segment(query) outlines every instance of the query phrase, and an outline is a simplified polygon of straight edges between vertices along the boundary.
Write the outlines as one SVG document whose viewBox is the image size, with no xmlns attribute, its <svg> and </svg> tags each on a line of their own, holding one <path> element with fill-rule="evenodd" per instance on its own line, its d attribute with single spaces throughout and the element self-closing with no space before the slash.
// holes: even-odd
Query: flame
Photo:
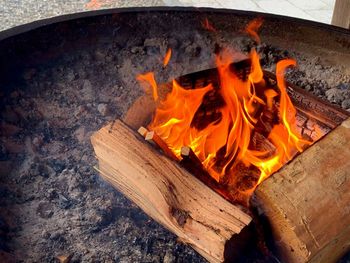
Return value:
<svg viewBox="0 0 350 263">
<path fill-rule="evenodd" d="M 159 104 L 152 121 L 149 125 L 149 129 L 155 131 L 167 144 L 177 157 L 181 160 L 181 148 L 188 145 L 194 152 L 212 177 L 218 182 L 227 185 L 234 193 L 234 198 L 239 201 L 246 202 L 256 187 L 260 183 L 292 158 L 296 153 L 301 152 L 310 142 L 302 138 L 296 128 L 296 111 L 288 95 L 284 78 L 284 74 L 287 68 L 297 64 L 293 59 L 286 59 L 278 62 L 276 67 L 277 87 L 269 87 L 266 83 L 257 52 L 253 49 L 250 53 L 250 62 L 247 74 L 246 68 L 233 68 L 234 53 L 225 48 L 216 58 L 220 87 L 214 87 L 210 84 L 205 87 L 193 89 L 186 89 L 174 80 L 172 84 L 172 91 Z M 154 99 L 158 98 L 157 85 L 152 72 L 137 76 L 139 81 L 148 83 L 152 88 Z M 261 24 L 261 20 L 255 20 L 246 28 L 254 32 Z M 267 144 L 259 149 L 258 144 L 262 142 Z M 209 102 L 213 100 L 217 103 L 213 106 Z"/>
<path fill-rule="evenodd" d="M 216 30 L 213 25 L 209 22 L 208 18 L 205 18 L 202 23 L 202 25 L 205 29 L 209 31 L 216 32 Z"/>
<path fill-rule="evenodd" d="M 171 58 L 172 52 L 171 48 L 168 48 L 168 49 L 163 60 L 163 66 L 166 67 L 169 62 Z"/>
<path fill-rule="evenodd" d="M 158 89 L 157 84 L 154 77 L 154 73 L 153 72 L 149 72 L 147 73 L 138 75 L 137 78 L 137 79 L 142 87 L 144 88 L 145 92 L 149 92 L 151 90 L 153 97 L 153 98 L 156 102 L 158 99 Z"/>
<path fill-rule="evenodd" d="M 257 32 L 259 30 L 263 23 L 263 19 L 261 18 L 256 18 L 249 22 L 245 29 L 246 33 L 247 33 L 258 43 L 260 43 L 260 38 Z"/>
<path fill-rule="evenodd" d="M 166 100 L 161 102 L 160 106 L 157 109 L 153 121 L 149 126 L 150 130 L 154 130 L 161 138 L 167 138 L 166 142 L 168 145 L 179 158 L 182 146 L 187 145 L 196 151 L 197 141 L 200 139 L 202 132 L 191 126 L 194 116 L 194 114 L 198 109 L 202 102 L 204 95 L 209 91 L 213 89 L 210 84 L 206 87 L 193 90 L 187 90 L 183 88 L 174 80 L 172 91 L 167 96 Z"/>
</svg>

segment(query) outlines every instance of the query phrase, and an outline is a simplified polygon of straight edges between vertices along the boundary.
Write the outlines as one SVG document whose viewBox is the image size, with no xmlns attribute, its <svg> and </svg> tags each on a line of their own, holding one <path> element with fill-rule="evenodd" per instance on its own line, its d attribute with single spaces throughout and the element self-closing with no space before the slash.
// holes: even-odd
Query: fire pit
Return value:
<svg viewBox="0 0 350 263">
<path fill-rule="evenodd" d="M 49 261 L 56 257 L 78 261 L 112 260 L 129 261 L 203 261 L 189 248 L 176 242 L 174 237 L 143 214 L 140 210 L 98 177 L 98 173 L 94 168 L 96 161 L 89 139 L 92 134 L 108 123 L 126 114 L 130 107 L 143 93 L 136 80 L 136 75 L 155 70 L 158 83 L 164 83 L 189 73 L 215 67 L 215 51 L 218 46 L 232 46 L 245 55 L 254 47 L 260 56 L 263 69 L 274 72 L 275 63 L 284 58 L 294 57 L 299 67 L 287 72 L 286 80 L 317 96 L 346 109 L 350 109 L 349 76 L 349 33 L 342 29 L 310 22 L 274 16 L 265 16 L 260 35 L 262 41 L 259 45 L 241 30 L 258 14 L 247 12 L 186 8 L 174 9 L 112 10 L 85 14 L 73 20 L 64 19 L 43 22 L 50 24 L 33 30 L 41 24 L 34 24 L 3 32 L 0 44 L 2 142 L 1 155 L 1 241 L 2 257 L 7 260 L 24 260 Z M 322 123 L 327 123 L 329 131 L 341 123 L 347 116 L 346 111 L 337 108 Z M 263 260 L 271 262 L 276 256 L 255 247 L 248 256 L 244 253 L 243 261 Z M 171 58 L 165 68 L 162 59 L 170 47 L 172 51 Z M 319 112 L 309 104 L 313 101 L 300 105 L 319 116 Z M 215 32 L 208 30 L 209 21 Z M 274 247 L 267 244 L 269 252 Z"/>
</svg>

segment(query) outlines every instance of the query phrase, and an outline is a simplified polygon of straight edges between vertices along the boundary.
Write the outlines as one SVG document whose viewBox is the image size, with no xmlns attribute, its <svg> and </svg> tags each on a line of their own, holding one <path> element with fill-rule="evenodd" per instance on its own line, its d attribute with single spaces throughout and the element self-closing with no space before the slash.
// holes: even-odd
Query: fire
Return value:
<svg viewBox="0 0 350 263">
<path fill-rule="evenodd" d="M 166 67 L 169 62 L 171 58 L 172 52 L 171 48 L 168 48 L 168 49 L 163 60 L 163 66 Z"/>
<path fill-rule="evenodd" d="M 147 92 L 151 91 L 153 95 L 154 100 L 157 101 L 158 99 L 158 89 L 157 84 L 154 77 L 154 73 L 152 72 L 147 72 L 149 73 L 141 74 L 136 78 L 144 89 L 146 93 Z"/>
<path fill-rule="evenodd" d="M 260 28 L 262 26 L 263 20 L 262 18 L 257 18 L 255 19 L 254 19 L 249 23 L 245 29 L 246 32 L 258 43 L 260 43 L 260 38 L 257 32 Z"/>
<path fill-rule="evenodd" d="M 287 68 L 297 65 L 293 59 L 286 59 L 278 62 L 276 67 L 277 87 L 269 87 L 265 81 L 257 52 L 253 49 L 249 55 L 249 72 L 246 76 L 239 73 L 239 69 L 232 69 L 233 54 L 227 49 L 216 56 L 216 62 L 219 78 L 220 87 L 215 87 L 211 84 L 205 87 L 194 89 L 186 89 L 174 80 L 172 84 L 172 91 L 159 104 L 152 121 L 149 125 L 149 129 L 155 131 L 167 144 L 177 157 L 181 160 L 181 148 L 188 145 L 195 153 L 211 176 L 218 182 L 227 185 L 232 191 L 236 200 L 246 202 L 256 186 L 281 167 L 297 153 L 302 151 L 310 142 L 302 138 L 296 128 L 296 111 L 287 93 L 284 75 Z M 157 86 L 152 73 L 137 76 L 140 81 L 146 82 L 152 87 L 154 99 L 158 99 Z M 259 23 L 254 21 L 253 32 L 257 29 Z M 217 103 L 209 108 L 211 99 Z M 259 143 L 266 144 L 263 148 Z"/>
</svg>

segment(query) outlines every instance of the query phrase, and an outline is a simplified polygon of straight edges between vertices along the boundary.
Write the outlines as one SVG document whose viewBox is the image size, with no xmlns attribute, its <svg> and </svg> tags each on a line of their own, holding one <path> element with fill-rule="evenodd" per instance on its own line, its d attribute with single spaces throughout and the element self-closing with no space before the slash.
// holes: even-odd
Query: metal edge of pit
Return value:
<svg viewBox="0 0 350 263">
<path fill-rule="evenodd" d="M 132 13 L 171 12 L 192 12 L 214 14 L 230 14 L 238 16 L 263 17 L 265 18 L 281 20 L 285 22 L 288 21 L 301 24 L 302 25 L 339 33 L 350 36 L 350 30 L 332 25 L 325 24 L 313 21 L 297 18 L 279 15 L 250 11 L 230 9 L 203 8 L 189 7 L 164 7 L 137 7 L 115 8 L 105 9 L 86 11 L 56 16 L 35 21 L 0 31 L 0 41 L 28 32 L 35 29 L 57 23 L 69 21 L 84 18 L 105 15 L 111 15 L 121 13 Z"/>
</svg>

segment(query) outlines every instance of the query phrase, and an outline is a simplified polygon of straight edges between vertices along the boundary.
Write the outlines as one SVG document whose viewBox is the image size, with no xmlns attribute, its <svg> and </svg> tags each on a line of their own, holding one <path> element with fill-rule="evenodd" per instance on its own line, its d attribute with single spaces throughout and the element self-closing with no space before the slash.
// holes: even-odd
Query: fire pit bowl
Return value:
<svg viewBox="0 0 350 263">
<path fill-rule="evenodd" d="M 90 136 L 108 122 L 124 115 L 132 104 L 143 92 L 136 80 L 136 75 L 150 71 L 157 72 L 157 81 L 164 83 L 185 74 L 214 67 L 214 51 L 217 46 L 227 45 L 235 48 L 240 53 L 245 53 L 253 47 L 257 49 L 264 69 L 273 71 L 277 60 L 292 56 L 299 66 L 286 74 L 288 81 L 345 110 L 350 110 L 350 33 L 345 29 L 293 18 L 243 11 L 194 8 L 134 8 L 103 10 L 58 17 L 21 26 L 0 32 L 0 136 L 0 258 L 2 262 L 32 261 L 51 262 L 55 260 L 75 262 L 113 261 L 122 262 L 205 262 L 202 258 L 190 248 L 176 241 L 176 237 L 152 220 L 122 195 L 98 177 L 98 173 L 94 168 L 97 163 L 90 142 Z M 261 44 L 257 44 L 242 31 L 249 20 L 261 16 L 264 22 L 260 32 Z M 278 262 L 273 256 L 256 250 L 239 260 L 243 262 Z M 162 60 L 169 46 L 173 51 L 168 67 L 163 67 Z M 203 24 L 206 18 L 216 30 L 207 30 Z"/>
</svg>

